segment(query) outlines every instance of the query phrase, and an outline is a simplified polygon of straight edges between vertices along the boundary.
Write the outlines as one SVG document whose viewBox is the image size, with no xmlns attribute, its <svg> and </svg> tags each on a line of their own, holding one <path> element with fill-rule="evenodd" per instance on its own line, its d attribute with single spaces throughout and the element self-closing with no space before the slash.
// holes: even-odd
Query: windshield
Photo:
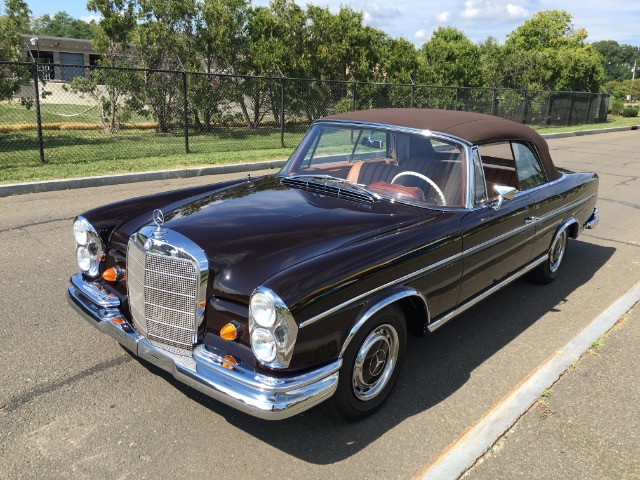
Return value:
<svg viewBox="0 0 640 480">
<path fill-rule="evenodd" d="M 464 150 L 460 145 L 435 137 L 389 130 L 337 125 L 318 124 L 311 128 L 279 175 L 288 177 L 302 176 L 310 181 L 317 179 L 333 179 L 358 186 L 378 196 L 419 205 L 460 207 L 465 204 L 463 184 L 463 168 Z"/>
</svg>

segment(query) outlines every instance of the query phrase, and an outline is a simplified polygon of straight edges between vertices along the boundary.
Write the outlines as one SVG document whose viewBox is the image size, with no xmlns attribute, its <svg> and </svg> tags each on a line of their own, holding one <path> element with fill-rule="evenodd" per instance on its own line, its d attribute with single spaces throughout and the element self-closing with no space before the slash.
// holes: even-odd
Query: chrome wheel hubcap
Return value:
<svg viewBox="0 0 640 480">
<path fill-rule="evenodd" d="M 564 255 L 566 247 L 567 234 L 565 230 L 555 237 L 555 238 L 550 248 L 549 255 L 549 268 L 552 273 L 555 273 L 558 269 L 560 265 Z"/>
<path fill-rule="evenodd" d="M 379 394 L 388 383 L 397 362 L 399 345 L 398 334 L 395 328 L 387 323 L 374 329 L 363 342 L 357 354 L 354 365 L 352 377 L 353 390 L 356 397 L 363 401 L 371 400 Z"/>
</svg>

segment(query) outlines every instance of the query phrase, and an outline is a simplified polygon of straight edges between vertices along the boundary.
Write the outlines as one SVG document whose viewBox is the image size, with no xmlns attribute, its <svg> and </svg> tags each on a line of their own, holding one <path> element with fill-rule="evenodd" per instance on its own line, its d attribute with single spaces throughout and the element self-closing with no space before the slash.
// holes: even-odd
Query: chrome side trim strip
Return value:
<svg viewBox="0 0 640 480">
<path fill-rule="evenodd" d="M 382 285 L 364 293 L 356 296 L 334 307 L 306 320 L 300 324 L 300 328 L 303 328 L 316 322 L 323 318 L 336 312 L 347 306 L 373 294 L 392 286 L 419 276 L 440 268 L 456 261 L 463 257 L 461 252 L 460 252 L 419 270 Z"/>
<path fill-rule="evenodd" d="M 505 240 L 515 235 L 528 228 L 534 228 L 535 225 L 555 216 L 560 215 L 577 207 L 591 199 L 596 194 L 592 194 L 567 206 L 555 210 L 543 215 L 533 224 L 526 224 L 492 239 L 444 259 L 438 262 L 380 286 L 356 296 L 334 307 L 304 321 L 300 324 L 300 328 L 303 328 L 314 323 L 323 318 L 337 312 L 347 306 L 391 286 L 404 282 L 428 273 L 467 256 L 481 249 L 487 248 L 495 244 Z"/>
<path fill-rule="evenodd" d="M 498 290 L 510 283 L 519 278 L 547 260 L 549 254 L 545 254 L 527 265 L 525 267 L 486 290 L 482 293 L 459 306 L 453 310 L 437 319 L 427 327 L 430 332 L 432 332 L 443 325 L 450 320 L 472 307 Z"/>
</svg>

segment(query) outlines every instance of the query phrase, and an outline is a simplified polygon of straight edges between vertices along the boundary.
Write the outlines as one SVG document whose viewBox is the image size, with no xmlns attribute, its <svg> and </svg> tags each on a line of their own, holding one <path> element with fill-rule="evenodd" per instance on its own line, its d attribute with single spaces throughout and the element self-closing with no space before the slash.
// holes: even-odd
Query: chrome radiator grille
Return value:
<svg viewBox="0 0 640 480">
<path fill-rule="evenodd" d="M 166 253 L 172 250 L 165 244 L 161 244 L 163 248 L 145 248 L 138 242 L 153 242 L 138 234 L 130 239 L 127 252 L 127 277 L 129 300 L 134 326 L 141 334 L 158 346 L 166 348 L 176 353 L 190 354 L 196 339 L 200 315 L 201 277 L 198 263 L 193 259 L 175 257 Z"/>
</svg>

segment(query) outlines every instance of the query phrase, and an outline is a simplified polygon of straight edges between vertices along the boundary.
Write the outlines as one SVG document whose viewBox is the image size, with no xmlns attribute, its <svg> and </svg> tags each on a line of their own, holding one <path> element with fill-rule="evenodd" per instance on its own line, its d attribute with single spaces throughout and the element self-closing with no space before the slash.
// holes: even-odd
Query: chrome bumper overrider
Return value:
<svg viewBox="0 0 640 480">
<path fill-rule="evenodd" d="M 99 330 L 110 335 L 130 352 L 170 373 L 178 380 L 211 397 L 246 413 L 263 419 L 274 420 L 287 418 L 306 410 L 326 399 L 334 393 L 337 387 L 340 359 L 313 371 L 290 377 L 274 377 L 257 373 L 237 365 L 230 369 L 222 366 L 222 359 L 200 346 L 195 347 L 191 357 L 179 356 L 155 347 L 145 338 L 129 327 L 117 324 L 112 320 L 121 318 L 119 299 L 106 295 L 79 274 L 71 277 L 71 285 L 68 291 L 68 301 L 76 311 Z"/>
<path fill-rule="evenodd" d="M 587 220 L 584 225 L 584 228 L 588 229 L 592 229 L 596 227 L 599 221 L 599 210 L 596 208 L 594 208 L 593 212 L 589 218 Z"/>
</svg>

